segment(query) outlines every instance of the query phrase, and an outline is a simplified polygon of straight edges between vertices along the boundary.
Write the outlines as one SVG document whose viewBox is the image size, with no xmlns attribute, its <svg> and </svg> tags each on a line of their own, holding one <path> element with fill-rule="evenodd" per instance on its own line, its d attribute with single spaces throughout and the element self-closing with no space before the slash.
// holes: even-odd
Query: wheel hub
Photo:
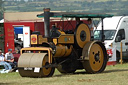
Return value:
<svg viewBox="0 0 128 85">
<path fill-rule="evenodd" d="M 97 63 L 100 59 L 99 52 L 95 54 L 94 57 L 94 58 Z"/>
<path fill-rule="evenodd" d="M 83 41 L 87 40 L 86 39 L 86 32 L 85 31 L 81 31 L 80 35 L 80 39 Z"/>
</svg>

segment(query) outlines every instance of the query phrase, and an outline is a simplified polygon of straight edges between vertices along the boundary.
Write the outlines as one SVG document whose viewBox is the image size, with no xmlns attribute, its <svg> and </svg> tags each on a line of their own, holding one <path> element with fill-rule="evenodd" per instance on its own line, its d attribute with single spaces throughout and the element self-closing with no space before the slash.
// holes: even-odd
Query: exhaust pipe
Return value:
<svg viewBox="0 0 128 85">
<path fill-rule="evenodd" d="M 43 37 L 50 38 L 50 8 L 45 8 L 43 9 L 44 11 L 44 34 L 45 36 Z"/>
</svg>

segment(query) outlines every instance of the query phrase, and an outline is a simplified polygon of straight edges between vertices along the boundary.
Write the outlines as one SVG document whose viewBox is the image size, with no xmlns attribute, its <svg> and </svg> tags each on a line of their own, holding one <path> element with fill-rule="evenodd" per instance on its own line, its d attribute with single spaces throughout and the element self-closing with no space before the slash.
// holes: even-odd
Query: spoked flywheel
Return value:
<svg viewBox="0 0 128 85">
<path fill-rule="evenodd" d="M 23 77 L 49 77 L 53 75 L 55 68 L 50 67 L 46 67 L 50 64 L 46 61 L 48 61 L 48 58 L 47 53 L 23 53 L 20 57 L 18 62 L 19 74 Z M 40 68 L 39 72 L 35 72 L 35 68 L 37 67 Z"/>
<path fill-rule="evenodd" d="M 101 42 L 95 41 L 91 42 L 88 42 L 84 47 L 82 53 L 82 55 L 84 59 L 84 61 L 82 61 L 83 65 L 84 69 L 85 67 L 86 72 L 91 73 L 99 73 L 103 71 L 104 71 L 105 68 L 107 63 L 107 54 L 106 50 L 104 46 Z"/>
</svg>

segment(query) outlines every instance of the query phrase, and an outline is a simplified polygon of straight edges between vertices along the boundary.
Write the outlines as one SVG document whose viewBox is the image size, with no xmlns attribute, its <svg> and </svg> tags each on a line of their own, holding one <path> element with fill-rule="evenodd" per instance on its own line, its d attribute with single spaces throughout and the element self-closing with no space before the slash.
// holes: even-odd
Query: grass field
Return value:
<svg viewBox="0 0 128 85">
<path fill-rule="evenodd" d="M 113 66 L 107 66 L 106 70 L 102 73 L 98 74 L 87 74 L 83 71 L 85 70 L 79 70 L 74 74 L 65 74 L 67 75 L 61 74 L 56 70 L 55 75 L 54 73 L 53 77 L 47 78 L 24 78 L 20 77 L 20 75 L 19 74 L 14 72 L 15 73 L 1 74 L 0 75 L 0 85 L 128 85 L 128 64 L 118 65 L 120 64 Z"/>
</svg>

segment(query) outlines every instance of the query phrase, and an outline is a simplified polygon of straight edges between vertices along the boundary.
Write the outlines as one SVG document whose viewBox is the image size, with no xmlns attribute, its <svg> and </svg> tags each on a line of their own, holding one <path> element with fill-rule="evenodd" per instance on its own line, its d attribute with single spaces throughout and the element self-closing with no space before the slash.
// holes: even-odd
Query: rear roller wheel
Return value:
<svg viewBox="0 0 128 85">
<path fill-rule="evenodd" d="M 91 73 L 99 73 L 103 71 L 104 71 L 105 68 L 107 63 L 107 54 L 106 50 L 104 46 L 101 42 L 93 41 L 95 42 L 90 42 L 85 45 L 82 53 L 82 57 L 83 55 L 85 60 L 81 63 L 83 63 L 83 67 L 85 68 L 86 72 Z"/>
</svg>

